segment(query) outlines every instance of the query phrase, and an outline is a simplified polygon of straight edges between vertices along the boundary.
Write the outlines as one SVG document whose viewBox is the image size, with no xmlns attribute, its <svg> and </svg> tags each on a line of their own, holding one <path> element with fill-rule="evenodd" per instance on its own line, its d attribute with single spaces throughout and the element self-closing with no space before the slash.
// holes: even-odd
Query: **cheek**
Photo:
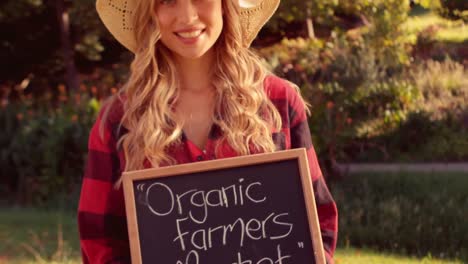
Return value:
<svg viewBox="0 0 468 264">
<path fill-rule="evenodd" d="M 212 2 L 202 9 L 204 13 L 204 17 L 208 17 L 212 26 L 217 27 L 221 27 L 222 29 L 223 21 L 223 13 L 221 3 L 221 1 L 212 1 Z"/>
<path fill-rule="evenodd" d="M 158 22 L 161 33 L 162 32 L 169 30 L 169 27 L 171 23 L 170 18 L 167 14 L 168 13 L 162 12 L 156 12 Z"/>
</svg>

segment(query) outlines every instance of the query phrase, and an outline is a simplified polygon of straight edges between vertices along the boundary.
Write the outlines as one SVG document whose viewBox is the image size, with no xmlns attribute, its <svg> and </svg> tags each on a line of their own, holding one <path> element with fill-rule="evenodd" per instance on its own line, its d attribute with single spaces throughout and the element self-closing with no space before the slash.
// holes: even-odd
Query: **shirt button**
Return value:
<svg viewBox="0 0 468 264">
<path fill-rule="evenodd" d="M 198 155 L 200 156 L 197 156 L 196 160 L 197 158 L 197 161 L 199 161 L 203 160 L 203 156 L 202 155 Z"/>
</svg>

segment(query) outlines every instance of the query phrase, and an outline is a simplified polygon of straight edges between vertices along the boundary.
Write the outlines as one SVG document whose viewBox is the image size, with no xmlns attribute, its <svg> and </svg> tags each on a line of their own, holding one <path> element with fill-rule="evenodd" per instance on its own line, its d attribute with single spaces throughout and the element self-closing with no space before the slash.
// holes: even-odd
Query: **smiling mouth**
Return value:
<svg viewBox="0 0 468 264">
<path fill-rule="evenodd" d="M 176 32 L 175 34 L 180 37 L 188 39 L 192 38 L 196 38 L 200 36 L 205 30 L 203 28 L 202 30 L 198 30 L 187 32 Z"/>
</svg>

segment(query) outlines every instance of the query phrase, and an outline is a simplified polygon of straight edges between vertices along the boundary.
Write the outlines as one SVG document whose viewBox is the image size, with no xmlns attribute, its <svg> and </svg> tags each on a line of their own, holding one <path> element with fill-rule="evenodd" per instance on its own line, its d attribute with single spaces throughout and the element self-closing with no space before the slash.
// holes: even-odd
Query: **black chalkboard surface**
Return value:
<svg viewBox="0 0 468 264">
<path fill-rule="evenodd" d="M 305 149 L 295 149 L 286 151 L 187 164 L 124 173 L 124 190 L 132 259 L 132 263 L 172 264 L 302 264 L 325 263 L 312 186 Z"/>
</svg>

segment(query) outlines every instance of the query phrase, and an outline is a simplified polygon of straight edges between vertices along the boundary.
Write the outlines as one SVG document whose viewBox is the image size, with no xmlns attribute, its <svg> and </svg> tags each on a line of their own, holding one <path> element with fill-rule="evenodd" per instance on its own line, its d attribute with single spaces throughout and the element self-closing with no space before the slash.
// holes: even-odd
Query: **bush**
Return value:
<svg viewBox="0 0 468 264">
<path fill-rule="evenodd" d="M 390 128 L 398 125 L 405 118 L 406 113 L 418 95 L 417 91 L 411 82 L 402 78 L 402 72 L 406 67 L 404 60 L 400 60 L 405 53 L 397 56 L 401 51 L 390 45 L 387 49 L 375 46 L 380 41 L 373 41 L 374 35 L 355 33 L 349 34 L 337 34 L 330 41 L 297 39 L 293 40 L 283 40 L 281 44 L 260 50 L 260 54 L 266 58 L 275 73 L 297 84 L 311 105 L 312 114 L 310 122 L 315 145 L 320 156 L 324 157 L 332 162 L 337 159 L 344 160 L 350 159 L 343 150 L 346 145 L 358 138 L 366 138 L 382 134 Z"/>
<path fill-rule="evenodd" d="M 468 175 L 464 174 L 400 174 L 374 174 L 352 175 L 341 182 L 335 182 L 332 186 L 332 192 L 337 203 L 340 215 L 339 222 L 339 244 L 344 245 L 349 245 L 357 247 L 365 247 L 399 253 L 423 256 L 430 255 L 443 258 L 456 258 L 468 261 L 468 225 L 466 225 L 466 217 L 468 213 L 468 196 L 466 192 L 466 186 L 468 186 Z"/>
<path fill-rule="evenodd" d="M 353 156 L 353 161 L 358 162 L 380 162 L 384 161 L 389 162 L 459 162 L 468 160 L 468 122 L 468 113 L 465 113 L 461 120 L 450 115 L 443 119 L 433 120 L 430 113 L 424 112 L 411 112 L 407 117 L 399 126 L 383 135 L 371 138 L 367 140 L 358 140 L 356 145 L 349 144 L 345 146 L 345 152 Z"/>
<path fill-rule="evenodd" d="M 468 74 L 462 64 L 448 59 L 441 61 L 416 61 L 411 65 L 406 65 L 406 60 L 400 60 L 405 53 L 398 47 L 389 46 L 387 50 L 375 47 L 379 41 L 374 41 L 375 36 L 364 33 L 351 32 L 346 34 L 336 34 L 329 40 L 284 39 L 281 43 L 268 48 L 261 49 L 260 53 L 267 61 L 275 73 L 297 84 L 306 98 L 311 103 L 312 113 L 310 121 L 313 140 L 319 154 L 325 162 L 339 160 L 343 162 L 352 161 L 366 162 L 397 161 L 468 161 L 467 135 L 468 125 L 468 110 L 465 105 L 468 100 Z M 394 54 L 386 57 L 381 54 Z"/>
<path fill-rule="evenodd" d="M 76 187 L 81 178 L 87 150 L 87 142 L 90 129 L 98 109 L 98 104 L 96 100 L 88 97 L 86 93 L 68 95 L 63 86 L 59 86 L 57 101 L 52 100 L 51 93 L 39 99 L 28 96 L 21 95 L 22 100 L 4 105 L 0 115 L 0 122 L 6 125 L 0 136 L 1 149 L 0 164 L 2 170 L 0 179 L 5 182 L 7 187 L 6 198 L 12 202 L 24 205 L 44 205 L 48 202 L 53 201 L 64 195 L 70 194 Z"/>
<path fill-rule="evenodd" d="M 348 156 L 343 150 L 346 145 L 355 143 L 356 139 L 372 137 L 383 133 L 396 126 L 405 118 L 407 111 L 419 94 L 412 82 L 402 77 L 409 64 L 410 40 L 401 28 L 406 20 L 409 7 L 408 1 L 361 1 L 351 4 L 329 1 L 320 7 L 328 11 L 321 15 L 331 17 L 340 14 L 345 16 L 349 14 L 364 14 L 370 23 L 356 29 L 345 32 L 335 28 L 328 40 L 315 39 L 311 40 L 298 39 L 292 40 L 284 40 L 279 44 L 260 50 L 260 54 L 267 60 L 276 74 L 297 84 L 312 106 L 311 129 L 319 155 L 332 164 L 338 159 L 349 160 L 354 156 Z"/>
<path fill-rule="evenodd" d="M 432 119 L 445 119 L 447 114 L 460 115 L 466 110 L 466 103 L 468 100 L 468 70 L 461 64 L 448 59 L 441 62 L 429 60 L 418 64 L 411 72 L 411 77 L 422 94 L 416 105 L 415 111 L 424 111 L 431 114 Z"/>
<path fill-rule="evenodd" d="M 421 93 L 411 110 L 409 118 L 402 123 L 397 130 L 387 136 L 390 148 L 394 148 L 391 152 L 395 153 L 394 157 L 398 157 L 403 160 L 408 159 L 415 161 L 468 161 L 468 108 L 466 104 L 468 100 L 468 73 L 463 65 L 448 59 L 442 62 L 433 61 L 429 60 L 418 65 L 410 72 L 413 81 Z M 410 139 L 407 135 L 414 135 Z"/>
<path fill-rule="evenodd" d="M 387 128 L 384 133 L 371 135 L 364 137 L 365 133 L 358 133 L 354 141 L 347 142 L 344 151 L 348 157 L 353 157 L 353 161 L 364 162 L 396 161 L 401 162 L 419 162 L 464 161 L 468 160 L 468 109 L 465 104 L 468 99 L 468 80 L 466 71 L 462 65 L 450 60 L 441 62 L 429 61 L 418 64 L 409 71 L 408 81 L 417 87 L 417 92 L 421 96 L 415 96 L 413 103 L 409 105 L 405 115 L 391 129 Z M 362 132 L 371 131 L 376 122 L 371 122 L 361 128 Z"/>
</svg>

